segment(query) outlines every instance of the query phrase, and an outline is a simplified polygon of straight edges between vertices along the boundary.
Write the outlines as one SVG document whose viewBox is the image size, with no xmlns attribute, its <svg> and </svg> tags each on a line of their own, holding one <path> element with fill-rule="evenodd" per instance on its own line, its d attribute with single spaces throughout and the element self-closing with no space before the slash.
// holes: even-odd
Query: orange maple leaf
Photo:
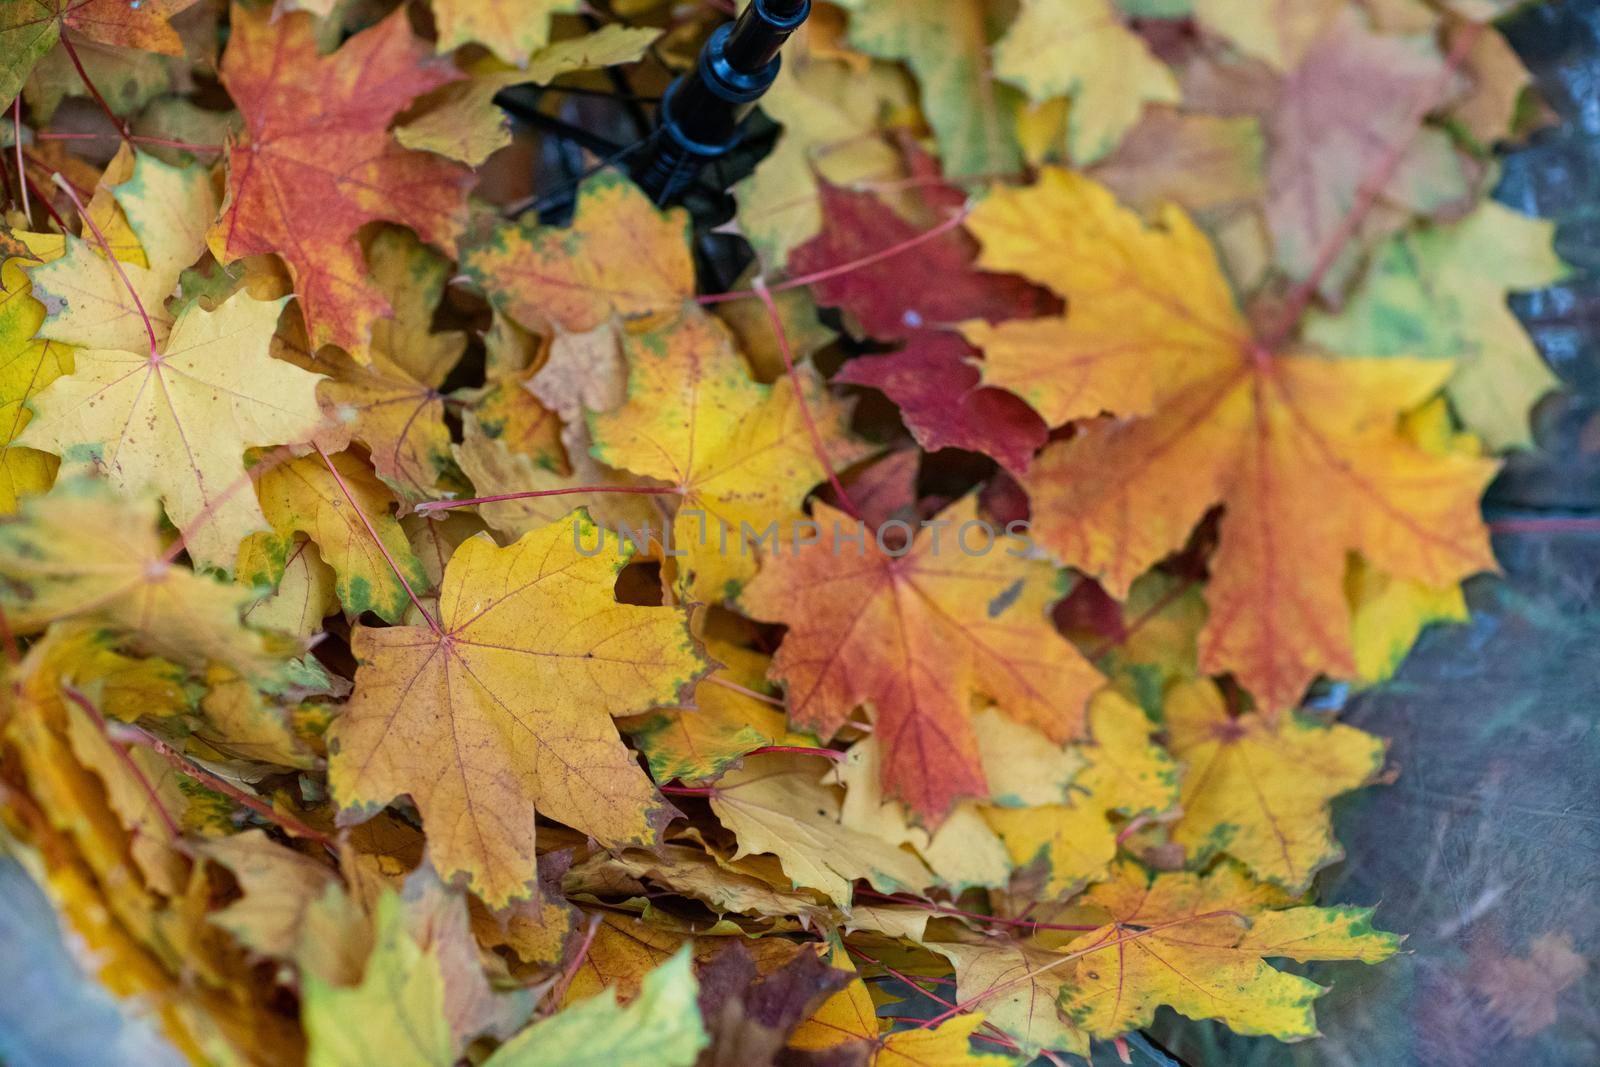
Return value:
<svg viewBox="0 0 1600 1067">
<path fill-rule="evenodd" d="M 289 266 L 314 348 L 333 343 L 364 359 L 374 321 L 390 314 L 391 306 L 369 276 L 355 232 L 366 223 L 381 219 L 409 226 L 429 243 L 453 252 L 466 218 L 465 192 L 474 179 L 470 171 L 435 155 L 403 149 L 386 129 L 391 119 L 415 97 L 461 76 L 412 35 L 403 9 L 353 37 L 331 56 L 318 55 L 314 20 L 301 12 L 273 20 L 268 9 L 252 11 L 236 6 L 220 76 L 245 119 L 246 131 L 229 145 L 227 201 L 208 238 L 213 254 L 225 262 L 260 253 L 278 253 Z"/>
<path fill-rule="evenodd" d="M 1225 508 L 1207 596 L 1211 614 L 1200 640 L 1201 668 L 1210 673 L 1232 672 L 1269 711 L 1293 705 L 1319 672 L 1352 677 L 1356 672 L 1344 577 L 1352 553 L 1379 569 L 1441 587 L 1495 565 L 1477 503 L 1497 465 L 1467 453 L 1426 453 L 1400 433 L 1399 416 L 1437 392 L 1451 372 L 1447 360 L 1327 358 L 1307 352 L 1275 353 L 1256 340 L 1228 290 L 1214 253 L 1179 209 L 1169 207 L 1162 229 L 1147 229 L 1087 177 L 1049 170 L 1033 188 L 997 191 L 976 210 L 969 225 L 985 244 L 982 265 L 1061 285 L 1071 306 L 1064 318 L 968 329 L 984 343 L 1047 353 L 1034 367 L 1036 393 L 1075 396 L 1082 415 L 1082 368 L 1104 354 L 1094 296 L 1114 301 L 1117 316 L 1132 327 L 1144 371 L 1112 389 L 1103 366 L 1091 410 L 1111 408 L 1143 417 L 1087 421 L 1076 435 L 1045 450 L 1022 481 L 1032 500 L 1035 536 L 1064 563 L 1098 577 L 1114 595 L 1125 597 L 1134 578 L 1185 544 L 1200 518 L 1219 503 Z M 1027 235 L 1050 231 L 1031 219 L 1041 210 L 1090 227 L 1108 244 L 1094 263 L 1055 264 Z M 1124 367 L 1130 353 L 1117 349 L 1114 363 Z"/>
<path fill-rule="evenodd" d="M 927 823 L 938 823 L 957 799 L 988 792 L 968 711 L 974 691 L 992 698 L 1005 712 L 1062 742 L 1080 732 L 1085 701 L 1103 679 L 1052 626 L 1047 609 L 1060 594 L 1057 570 L 1045 562 L 1015 556 L 1015 545 L 1000 541 L 980 556 L 981 540 L 973 536 L 970 551 L 962 547 L 963 529 L 976 518 L 976 503 L 970 497 L 945 510 L 903 553 L 891 555 L 861 524 L 820 503 L 813 514 L 823 533 L 818 544 L 772 554 L 740 599 L 753 616 L 790 625 L 769 675 L 787 686 L 790 715 L 795 725 L 831 736 L 859 703 L 871 703 L 882 748 L 884 788 Z"/>
</svg>

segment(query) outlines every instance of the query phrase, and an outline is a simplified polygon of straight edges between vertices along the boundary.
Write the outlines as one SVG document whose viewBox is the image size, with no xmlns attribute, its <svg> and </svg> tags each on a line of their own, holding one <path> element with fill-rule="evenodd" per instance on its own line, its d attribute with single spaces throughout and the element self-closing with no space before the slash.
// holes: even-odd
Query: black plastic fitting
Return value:
<svg viewBox="0 0 1600 1067">
<path fill-rule="evenodd" d="M 718 28 L 700 52 L 695 69 L 673 81 L 660 104 L 652 146 L 633 169 L 634 178 L 658 206 L 675 200 L 709 163 L 731 151 L 740 141 L 742 121 L 776 79 L 781 63 L 780 48 L 810 14 L 810 0 L 752 0 L 735 22 Z"/>
</svg>

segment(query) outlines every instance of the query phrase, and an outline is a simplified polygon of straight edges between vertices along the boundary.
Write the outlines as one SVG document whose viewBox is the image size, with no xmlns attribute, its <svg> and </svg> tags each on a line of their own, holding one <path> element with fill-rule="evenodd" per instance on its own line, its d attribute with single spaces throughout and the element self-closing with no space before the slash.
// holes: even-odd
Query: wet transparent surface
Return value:
<svg viewBox="0 0 1600 1067">
<path fill-rule="evenodd" d="M 1563 121 L 1506 157 L 1498 200 L 1559 222 L 1558 249 L 1575 270 L 1569 282 L 1513 301 L 1565 387 L 1535 413 L 1538 450 L 1513 458 L 1485 501 L 1505 577 L 1476 579 L 1469 587 L 1472 622 L 1428 630 L 1393 683 L 1348 701 L 1345 720 L 1391 740 L 1398 781 L 1351 797 L 1338 808 L 1337 829 L 1349 856 L 1319 882 L 1325 899 L 1379 906 L 1379 925 L 1408 933 L 1408 955 L 1376 968 L 1340 964 L 1306 970 L 1335 989 L 1318 1006 L 1324 1040 L 1293 1047 L 1234 1036 L 1166 1013 L 1153 1035 L 1185 1063 L 1250 1067 L 1281 1064 L 1587 1067 L 1600 1063 L 1600 281 L 1600 0 L 1567 0 L 1518 13 L 1504 27 Z"/>
</svg>

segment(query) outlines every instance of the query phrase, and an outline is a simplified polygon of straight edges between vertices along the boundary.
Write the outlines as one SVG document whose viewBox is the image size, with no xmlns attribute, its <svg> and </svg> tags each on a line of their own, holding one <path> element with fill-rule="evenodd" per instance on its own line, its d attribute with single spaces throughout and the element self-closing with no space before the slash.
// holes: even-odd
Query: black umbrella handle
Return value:
<svg viewBox="0 0 1600 1067">
<path fill-rule="evenodd" d="M 632 171 L 637 182 L 658 205 L 675 200 L 695 179 L 706 164 L 726 154 L 739 143 L 741 122 L 775 80 L 781 63 L 780 48 L 810 13 L 810 0 L 752 0 L 734 23 L 722 25 L 703 47 L 694 70 L 673 81 L 659 107 L 652 145 Z"/>
</svg>

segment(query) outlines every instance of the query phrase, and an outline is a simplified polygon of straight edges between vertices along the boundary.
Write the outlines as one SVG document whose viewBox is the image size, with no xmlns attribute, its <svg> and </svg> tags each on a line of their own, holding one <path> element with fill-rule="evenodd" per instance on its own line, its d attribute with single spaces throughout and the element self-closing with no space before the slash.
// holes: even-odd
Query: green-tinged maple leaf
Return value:
<svg viewBox="0 0 1600 1067">
<path fill-rule="evenodd" d="M 58 620 L 82 619 L 126 633 L 154 653 L 199 667 L 211 661 L 227 664 L 245 675 L 260 675 L 275 664 L 260 635 L 242 626 L 239 613 L 251 598 L 246 590 L 202 576 L 172 563 L 163 552 L 153 503 L 116 493 L 103 482 L 86 479 L 63 480 L 50 494 L 25 500 L 18 521 L 0 527 L 0 593 L 8 625 L 14 634 L 35 632 Z"/>
<path fill-rule="evenodd" d="M 577 1002 L 555 1017 L 540 1021 L 517 1034 L 488 1059 L 484 1067 L 691 1067 L 708 1040 L 696 1003 L 698 989 L 691 967 L 691 953 L 682 949 L 644 978 L 638 995 L 622 1008 L 611 991 Z"/>
<path fill-rule="evenodd" d="M 919 80 L 923 109 L 938 139 L 945 172 L 961 176 L 1012 172 L 1020 163 L 1011 114 L 1004 90 L 992 83 L 989 67 L 989 46 L 998 27 L 991 25 L 992 10 L 980 0 L 951 0 L 933 4 L 912 0 L 842 0 L 840 5 L 851 13 L 849 43 L 871 55 L 905 62 Z"/>
<path fill-rule="evenodd" d="M 1398 236 L 1379 248 L 1361 284 L 1340 314 L 1315 316 L 1307 325 L 1307 338 L 1333 350 L 1383 356 L 1433 357 L 1454 360 L 1455 370 L 1445 389 L 1464 422 L 1496 449 L 1530 444 L 1528 413 L 1533 404 L 1558 382 L 1505 302 L 1508 292 L 1543 288 L 1562 279 L 1567 270 L 1551 248 L 1554 224 L 1530 218 L 1500 204 L 1485 203 L 1463 221 Z"/>
<path fill-rule="evenodd" d="M 333 986 L 314 974 L 304 975 L 302 1017 L 308 1041 L 307 1063 L 314 1067 L 358 1067 L 379 1062 L 394 1067 L 446 1067 L 455 1061 L 449 1024 L 445 1016 L 446 989 L 437 952 L 421 948 L 408 930 L 399 895 L 386 891 L 376 903 L 374 943 L 359 984 L 352 987 Z"/>
<path fill-rule="evenodd" d="M 0 453 L 0 512 L 14 512 L 22 498 L 46 491 L 53 481 L 59 460 L 48 453 L 22 446 L 10 447 L 32 416 L 32 403 L 38 392 L 62 374 L 73 372 L 72 347 L 35 336 L 46 317 L 45 308 L 32 296 L 28 280 L 22 269 L 23 259 L 7 259 L 0 268 L 0 372 L 0 443 L 6 447 Z"/>
<path fill-rule="evenodd" d="M 263 545 L 242 547 L 241 551 L 262 550 L 268 559 L 279 560 L 277 573 L 268 572 L 268 583 L 276 585 L 294 547 L 296 532 L 307 535 L 337 575 L 336 595 L 347 611 L 356 616 L 370 610 L 389 622 L 399 621 L 410 602 L 406 583 L 414 593 L 429 586 L 428 577 L 391 511 L 395 499 L 367 465 L 347 451 L 325 462 L 318 456 L 305 457 L 272 466 L 256 479 L 256 492 L 267 520 L 274 532 Z"/>
<path fill-rule="evenodd" d="M 1203 864 L 1220 852 L 1233 856 L 1262 878 L 1294 892 L 1304 891 L 1317 871 L 1341 856 L 1333 837 L 1328 806 L 1333 798 L 1370 782 L 1382 768 L 1385 745 L 1378 739 L 1344 724 L 1317 725 L 1289 714 L 1270 719 L 1259 714 L 1231 715 L 1217 689 L 1209 680 L 1184 684 L 1168 695 L 1165 718 L 1172 755 L 1186 765 L 1179 801 L 1183 813 L 1173 828 L 1173 839 L 1190 850 L 1192 863 Z"/>
<path fill-rule="evenodd" d="M 168 339 L 175 318 L 165 305 L 181 274 L 205 252 L 205 229 L 218 204 L 206 168 L 196 165 L 173 167 L 142 152 L 136 152 L 127 179 L 108 186 L 131 241 L 110 244 L 118 262 L 107 260 L 98 238 L 86 225 L 83 237 L 67 237 L 63 255 L 28 270 L 35 297 L 49 312 L 37 336 L 75 346 L 149 353 L 152 333 L 158 346 Z"/>
</svg>

